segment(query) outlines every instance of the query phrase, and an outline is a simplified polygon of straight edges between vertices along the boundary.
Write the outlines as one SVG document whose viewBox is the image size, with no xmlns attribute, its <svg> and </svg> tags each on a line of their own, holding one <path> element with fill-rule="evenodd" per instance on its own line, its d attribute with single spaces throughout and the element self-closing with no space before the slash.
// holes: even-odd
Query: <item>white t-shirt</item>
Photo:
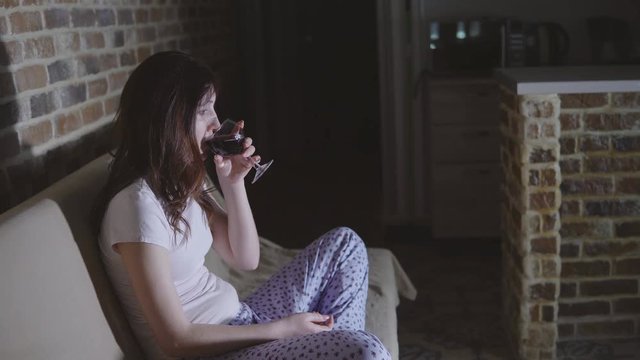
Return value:
<svg viewBox="0 0 640 360">
<path fill-rule="evenodd" d="M 120 255 L 112 249 L 112 245 L 123 242 L 139 242 L 153 244 L 165 248 L 169 254 L 172 279 L 187 319 L 193 323 L 223 324 L 228 322 L 236 315 L 240 308 L 240 302 L 235 288 L 209 271 L 204 265 L 204 257 L 211 247 L 213 239 L 204 211 L 197 202 L 190 199 L 183 214 L 190 227 L 190 237 L 182 244 L 182 235 L 178 234 L 176 239 L 159 201 L 144 179 L 139 179 L 118 193 L 110 202 L 103 218 L 99 243 L 105 267 L 136 335 L 148 358 L 153 359 L 165 359 L 155 340 L 136 299 Z"/>
</svg>

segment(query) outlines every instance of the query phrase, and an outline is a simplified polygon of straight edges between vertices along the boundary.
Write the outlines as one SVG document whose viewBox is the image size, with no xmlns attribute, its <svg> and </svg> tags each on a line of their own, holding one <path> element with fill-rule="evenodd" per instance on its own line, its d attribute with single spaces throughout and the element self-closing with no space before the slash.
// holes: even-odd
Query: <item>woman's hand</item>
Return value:
<svg viewBox="0 0 640 360">
<path fill-rule="evenodd" d="M 216 167 L 216 172 L 221 183 L 226 182 L 230 184 L 241 182 L 255 164 L 259 163 L 260 157 L 256 155 L 254 157 L 255 148 L 252 144 L 252 140 L 249 136 L 244 139 L 244 151 L 240 154 L 224 157 L 219 155 L 215 155 L 213 160 Z M 239 121 L 239 126 L 243 127 L 245 122 Z"/>
<path fill-rule="evenodd" d="M 284 338 L 304 335 L 333 330 L 334 322 L 333 315 L 323 315 L 316 312 L 311 313 L 307 312 L 294 314 L 271 323 L 275 332 L 279 338 Z"/>
</svg>

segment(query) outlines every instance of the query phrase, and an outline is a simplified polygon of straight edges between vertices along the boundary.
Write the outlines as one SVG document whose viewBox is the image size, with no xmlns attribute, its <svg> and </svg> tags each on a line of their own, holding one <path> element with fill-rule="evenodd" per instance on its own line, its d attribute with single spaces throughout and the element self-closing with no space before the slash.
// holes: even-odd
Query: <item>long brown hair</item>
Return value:
<svg viewBox="0 0 640 360">
<path fill-rule="evenodd" d="M 114 125 L 114 133 L 117 144 L 106 184 L 96 202 L 94 216 L 96 231 L 100 230 L 102 219 L 110 201 L 117 193 L 138 179 L 143 178 L 160 201 L 168 221 L 177 236 L 179 232 L 187 239 L 190 233 L 190 226 L 182 214 L 191 198 L 203 208 L 209 219 L 213 211 L 213 205 L 203 186 L 206 173 L 205 167 L 195 136 L 195 122 L 198 106 L 205 96 L 215 91 L 216 76 L 209 68 L 189 55 L 176 51 L 167 51 L 154 54 L 145 60 L 133 71 L 123 89 Z M 179 227 L 184 224 L 184 231 Z"/>
</svg>

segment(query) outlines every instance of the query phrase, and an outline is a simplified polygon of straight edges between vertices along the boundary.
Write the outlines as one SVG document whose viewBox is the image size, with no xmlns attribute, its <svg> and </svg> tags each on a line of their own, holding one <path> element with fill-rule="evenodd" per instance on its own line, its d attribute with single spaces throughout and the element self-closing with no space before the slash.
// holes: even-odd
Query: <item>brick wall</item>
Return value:
<svg viewBox="0 0 640 360">
<path fill-rule="evenodd" d="M 107 130 L 117 108 L 120 92 L 130 73 L 143 59 L 158 51 L 176 49 L 192 53 L 215 67 L 223 67 L 228 74 L 236 73 L 236 52 L 233 27 L 234 15 L 233 0 L 111 0 L 93 1 L 71 0 L 8 0 L 0 2 L 0 213 L 18 203 L 108 150 Z"/>
<path fill-rule="evenodd" d="M 633 337 L 640 335 L 640 105 L 640 93 L 561 94 L 562 109 L 560 117 L 562 128 L 561 142 L 562 196 L 561 216 L 562 220 L 561 243 L 562 269 L 558 319 L 560 339 Z"/>
<path fill-rule="evenodd" d="M 560 289 L 560 239 L 559 235 L 560 181 L 560 170 L 558 162 L 560 152 L 559 99 L 557 95 L 539 96 L 516 96 L 504 87 L 501 90 L 501 117 L 500 126 L 502 135 L 501 160 L 503 169 L 501 227 L 503 258 L 503 301 L 506 321 L 505 326 L 513 353 L 521 360 L 554 359 L 557 336 L 556 318 L 558 297 Z"/>
<path fill-rule="evenodd" d="M 505 312 L 505 324 L 511 347 L 520 360 L 554 359 L 558 340 L 632 338 L 640 334 L 640 93 L 516 95 L 502 86 L 501 91 L 501 158 L 503 170 L 502 191 L 503 296 Z"/>
</svg>

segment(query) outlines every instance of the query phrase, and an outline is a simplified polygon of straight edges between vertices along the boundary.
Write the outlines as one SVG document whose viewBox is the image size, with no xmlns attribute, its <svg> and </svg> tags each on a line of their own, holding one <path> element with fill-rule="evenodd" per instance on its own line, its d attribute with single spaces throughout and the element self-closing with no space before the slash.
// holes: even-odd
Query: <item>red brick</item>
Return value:
<svg viewBox="0 0 640 360">
<path fill-rule="evenodd" d="M 579 216 L 580 214 L 580 201 L 572 200 L 563 200 L 560 208 L 560 212 L 561 216 Z"/>
<path fill-rule="evenodd" d="M 580 159 L 562 159 L 559 164 L 561 169 L 561 173 L 564 174 L 573 174 L 580 173 L 581 171 L 582 164 Z"/>
<path fill-rule="evenodd" d="M 625 178 L 618 178 L 616 184 L 616 192 L 620 194 L 630 194 L 635 195 L 640 194 L 640 178 L 634 178 L 629 177 Z"/>
<path fill-rule="evenodd" d="M 23 147 L 26 146 L 28 147 L 42 144 L 50 140 L 53 136 L 53 131 L 51 122 L 48 120 L 43 121 L 25 128 L 19 129 L 20 134 L 21 144 Z"/>
<path fill-rule="evenodd" d="M 640 112 L 629 112 L 627 113 L 597 113 L 587 114 L 585 120 L 585 130 L 592 131 L 609 131 L 632 130 L 637 129 L 640 125 Z"/>
<path fill-rule="evenodd" d="M 560 255 L 562 259 L 576 258 L 579 256 L 580 252 L 580 246 L 577 244 L 562 244 L 560 248 Z"/>
<path fill-rule="evenodd" d="M 640 221 L 631 221 L 627 222 L 624 222 L 616 224 L 616 237 L 633 237 L 640 236 Z"/>
<path fill-rule="evenodd" d="M 556 161 L 555 151 L 552 149 L 546 149 L 537 147 L 532 150 L 529 159 L 529 163 L 551 163 Z"/>
<path fill-rule="evenodd" d="M 4 0 L 0 2 L 0 8 L 10 8 L 17 7 L 19 4 L 19 0 Z"/>
<path fill-rule="evenodd" d="M 563 195 L 598 195 L 613 194 L 613 182 L 611 178 L 582 178 L 580 179 L 564 179 L 560 187 Z"/>
<path fill-rule="evenodd" d="M 633 298 L 628 298 L 618 299 L 613 302 L 614 307 L 614 314 L 640 314 L 640 297 L 635 297 Z"/>
<path fill-rule="evenodd" d="M 122 89 L 128 78 L 128 72 L 124 71 L 120 71 L 122 72 L 113 73 L 109 74 L 109 79 L 108 77 L 109 85 L 109 90 L 112 92 Z"/>
<path fill-rule="evenodd" d="M 104 111 L 105 115 L 110 115 L 115 114 L 118 108 L 119 104 L 119 100 L 120 96 L 119 95 L 108 98 L 104 102 Z"/>
<path fill-rule="evenodd" d="M 612 237 L 613 235 L 612 224 L 608 221 L 563 221 L 560 233 L 563 238 L 576 237 L 582 238 L 583 237 L 595 238 L 608 237 Z"/>
<path fill-rule="evenodd" d="M 640 200 L 605 200 L 603 201 L 585 201 L 584 207 L 585 209 L 584 213 L 588 216 L 636 216 L 640 215 Z"/>
<path fill-rule="evenodd" d="M 74 54 L 78 52 L 80 48 L 80 34 L 73 32 L 57 34 L 55 39 L 55 43 L 56 49 L 59 54 Z"/>
<path fill-rule="evenodd" d="M 589 108 L 602 107 L 608 104 L 608 93 L 593 93 L 591 94 L 560 94 L 561 106 L 563 109 L 576 108 Z"/>
<path fill-rule="evenodd" d="M 92 33 L 87 33 L 83 34 L 84 44 L 85 44 L 84 49 L 97 49 L 104 48 L 105 46 L 105 39 L 103 33 L 99 32 L 90 32 Z"/>
<path fill-rule="evenodd" d="M 545 237 L 541 238 L 536 238 L 531 241 L 531 249 L 533 253 L 544 254 L 556 254 L 558 250 L 557 249 L 557 242 L 556 238 L 552 237 Z"/>
<path fill-rule="evenodd" d="M 554 301 L 556 294 L 556 289 L 555 284 L 551 283 L 542 283 L 540 284 L 535 284 L 530 286 L 529 289 L 530 297 L 529 295 L 530 300 L 543 300 Z"/>
<path fill-rule="evenodd" d="M 575 283 L 568 283 L 563 280 L 561 283 L 560 292 L 560 298 L 575 298 L 577 295 L 577 284 Z"/>
<path fill-rule="evenodd" d="M 146 27 L 138 29 L 137 30 L 137 39 L 138 43 L 142 43 L 155 41 L 157 37 L 156 32 L 156 30 L 154 26 L 148 26 L 150 27 Z"/>
<path fill-rule="evenodd" d="M 68 114 L 60 115 L 55 119 L 56 127 L 56 136 L 63 136 L 81 127 L 82 123 L 80 116 L 76 113 L 70 113 Z"/>
<path fill-rule="evenodd" d="M 576 130 L 580 128 L 581 113 L 561 113 L 559 117 L 561 125 L 561 131 L 567 131 Z"/>
<path fill-rule="evenodd" d="M 610 266 L 609 262 L 605 261 L 589 261 L 567 262 L 563 261 L 562 266 L 561 275 L 565 278 L 588 277 L 606 276 L 610 274 Z"/>
<path fill-rule="evenodd" d="M 27 32 L 33 32 L 38 31 L 43 29 L 42 19 L 40 12 L 33 11 L 31 12 L 15 12 L 9 16 L 9 20 L 11 24 L 12 33 L 17 34 Z"/>
<path fill-rule="evenodd" d="M 102 103 L 100 102 L 96 102 L 86 106 L 82 108 L 82 116 L 83 124 L 86 125 L 90 123 L 94 122 L 102 117 L 104 113 L 103 114 Z"/>
<path fill-rule="evenodd" d="M 612 138 L 612 146 L 615 151 L 622 152 L 640 152 L 640 136 L 617 136 Z"/>
<path fill-rule="evenodd" d="M 0 34 L 7 34 L 9 33 L 7 21 L 5 17 L 0 17 Z"/>
<path fill-rule="evenodd" d="M 555 310 L 553 306 L 545 305 L 543 305 L 541 310 L 542 316 L 542 321 L 547 322 L 554 322 L 555 320 Z"/>
<path fill-rule="evenodd" d="M 53 9 L 48 9 L 44 11 L 45 25 L 47 29 L 62 28 L 69 26 L 70 18 L 70 12 L 66 9 L 55 8 Z"/>
<path fill-rule="evenodd" d="M 553 213 L 555 214 L 543 214 L 542 217 L 542 231 L 545 232 L 549 232 L 555 229 L 558 219 L 557 214 Z"/>
<path fill-rule="evenodd" d="M 567 155 L 576 154 L 577 144 L 576 138 L 572 137 L 562 137 L 559 139 L 560 147 L 560 151 L 562 155 Z"/>
<path fill-rule="evenodd" d="M 118 57 L 114 54 L 103 54 L 99 56 L 98 60 L 101 72 L 105 72 L 114 68 L 118 67 Z"/>
<path fill-rule="evenodd" d="M 95 26 L 96 22 L 96 17 L 95 10 L 91 9 L 81 8 L 75 8 L 71 10 L 71 15 L 73 27 L 90 27 Z"/>
<path fill-rule="evenodd" d="M 633 156 L 629 157 L 591 156 L 585 159 L 585 171 L 588 172 L 608 173 L 615 172 L 635 172 L 640 171 L 640 157 L 635 157 Z"/>
<path fill-rule="evenodd" d="M 20 92 L 27 90 L 41 88 L 47 86 L 47 75 L 46 68 L 42 65 L 32 65 L 19 69 L 15 74 L 15 80 L 17 88 Z"/>
<path fill-rule="evenodd" d="M 24 50 L 24 55 L 25 59 L 31 59 L 35 58 L 42 59 L 52 57 L 55 55 L 55 52 L 53 40 L 51 36 L 45 36 L 37 38 L 31 39 L 26 40 Z"/>
<path fill-rule="evenodd" d="M 629 294 L 634 295 L 638 293 L 638 281 L 634 279 L 624 279 L 620 280 L 614 279 L 616 280 L 583 281 L 580 284 L 580 294 L 583 296 L 618 295 Z"/>
<path fill-rule="evenodd" d="M 93 98 L 99 96 L 105 95 L 107 93 L 108 85 L 107 81 L 104 77 L 100 79 L 94 80 L 89 82 L 88 85 L 89 98 Z"/>
<path fill-rule="evenodd" d="M 607 136 L 584 136 L 580 138 L 580 151 L 585 152 L 610 151 L 610 138 Z"/>
<path fill-rule="evenodd" d="M 148 22 L 149 16 L 148 10 L 144 9 L 137 9 L 135 12 L 135 19 L 136 23 L 141 24 L 139 23 L 144 23 Z"/>
<path fill-rule="evenodd" d="M 584 256 L 591 256 L 595 257 L 600 256 L 611 256 L 616 257 L 636 252 L 640 247 L 638 242 L 631 241 L 625 242 L 607 240 L 609 241 L 599 240 L 601 241 L 589 242 L 583 242 Z"/>
<path fill-rule="evenodd" d="M 137 57 L 138 61 L 142 62 L 145 59 L 151 55 L 151 48 L 148 46 L 142 46 L 137 49 Z"/>
<path fill-rule="evenodd" d="M 575 325 L 573 324 L 558 324 L 558 335 L 560 339 L 572 337 L 575 335 Z"/>
<path fill-rule="evenodd" d="M 566 303 L 559 303 L 559 310 L 558 317 L 579 317 L 593 315 L 609 315 L 611 312 L 610 307 L 610 303 L 607 301 L 586 301 L 588 302 Z"/>
<path fill-rule="evenodd" d="M 633 258 L 631 259 L 620 259 L 615 261 L 615 275 L 640 275 L 640 258 Z"/>
<path fill-rule="evenodd" d="M 15 41 L 9 41 L 4 43 L 4 49 L 5 47 L 6 56 L 0 56 L 0 65 L 4 65 L 4 66 L 12 64 L 18 64 L 24 60 L 23 47 L 21 42 Z"/>
<path fill-rule="evenodd" d="M 554 192 L 542 192 L 540 193 L 534 193 L 530 194 L 529 203 L 529 208 L 532 210 L 555 209 L 555 200 L 556 200 Z"/>
<path fill-rule="evenodd" d="M 150 18 L 151 22 L 156 23 L 162 21 L 164 14 L 163 9 L 161 8 L 154 8 L 150 10 Z"/>
<path fill-rule="evenodd" d="M 590 322 L 581 323 L 577 324 L 577 333 L 581 336 L 610 336 L 610 337 L 626 335 L 634 335 L 634 324 L 633 320 L 621 320 L 619 321 L 612 321 Z"/>
<path fill-rule="evenodd" d="M 632 92 L 628 93 L 612 93 L 612 105 L 616 107 L 631 108 L 636 108 L 640 107 L 640 92 Z"/>
</svg>

